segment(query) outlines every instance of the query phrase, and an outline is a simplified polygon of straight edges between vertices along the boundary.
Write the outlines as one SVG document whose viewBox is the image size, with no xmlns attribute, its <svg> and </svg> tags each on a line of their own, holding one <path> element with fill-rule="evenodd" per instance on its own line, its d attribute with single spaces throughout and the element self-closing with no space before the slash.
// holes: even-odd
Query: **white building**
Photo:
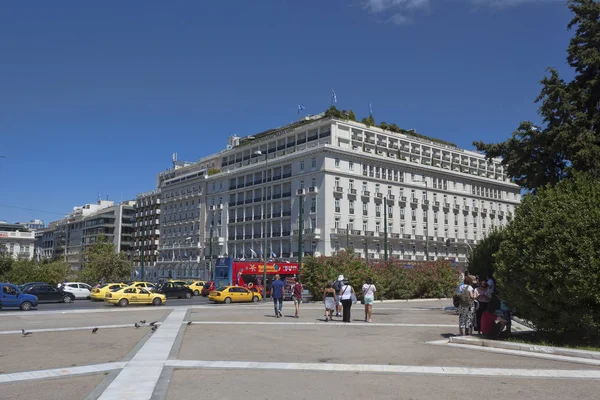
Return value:
<svg viewBox="0 0 600 400">
<path fill-rule="evenodd" d="M 156 278 L 155 268 L 159 254 L 160 222 L 161 210 L 160 189 L 156 189 L 148 192 L 141 193 L 136 196 L 135 214 L 134 237 L 135 271 L 138 272 L 137 278 L 141 280 Z M 142 277 L 142 258 L 143 257 L 144 274 Z"/>
<path fill-rule="evenodd" d="M 509 180 L 499 160 L 487 161 L 483 155 L 437 141 L 405 133 L 397 133 L 351 121 L 318 115 L 286 126 L 243 138 L 231 137 L 227 149 L 200 161 L 159 175 L 163 208 L 161 223 L 162 259 L 171 264 L 170 275 L 189 275 L 191 270 L 183 264 L 190 258 L 197 259 L 227 255 L 239 258 L 260 258 L 264 253 L 273 258 L 298 257 L 299 205 L 303 200 L 303 255 L 330 255 L 342 249 L 351 248 L 361 256 L 376 259 L 384 258 L 384 225 L 387 218 L 388 247 L 389 257 L 412 260 L 447 258 L 464 263 L 468 251 L 494 227 L 508 224 L 520 199 L 520 188 Z M 189 249 L 182 259 L 178 249 Z M 210 244 L 212 230 L 212 253 Z"/>
<path fill-rule="evenodd" d="M 0 225 L 0 250 L 8 252 L 15 260 L 20 258 L 27 259 L 32 259 L 34 256 L 35 232 L 29 230 L 22 225 L 18 224 L 10 224 L 3 222 Z"/>
</svg>

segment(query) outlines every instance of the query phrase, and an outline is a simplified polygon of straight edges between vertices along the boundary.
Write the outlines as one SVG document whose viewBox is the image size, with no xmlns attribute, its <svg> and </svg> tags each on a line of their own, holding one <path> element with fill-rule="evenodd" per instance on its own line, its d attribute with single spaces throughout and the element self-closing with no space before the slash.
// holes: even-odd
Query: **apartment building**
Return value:
<svg viewBox="0 0 600 400">
<path fill-rule="evenodd" d="M 5 251 L 15 259 L 32 259 L 34 256 L 35 232 L 30 230 L 21 224 L 11 224 L 4 222 L 0 222 L 0 251 Z"/>
<path fill-rule="evenodd" d="M 116 204 L 112 201 L 100 200 L 95 204 L 87 204 L 81 207 L 75 207 L 71 213 L 64 219 L 50 223 L 48 228 L 42 235 L 42 254 L 46 257 L 63 259 L 69 263 L 73 269 L 81 269 L 83 261 L 83 255 L 85 248 L 96 242 L 98 236 L 105 235 L 115 246 L 115 252 L 126 252 L 133 260 L 133 248 L 135 213 L 135 201 L 127 201 Z"/>
<path fill-rule="evenodd" d="M 142 273 L 142 257 L 143 255 L 144 276 L 139 275 L 138 279 L 153 279 L 159 277 L 155 268 L 159 254 L 160 224 L 161 208 L 160 189 L 157 189 L 136 195 L 134 237 L 134 251 L 135 259 L 134 266 L 136 271 L 140 274 Z"/>
</svg>

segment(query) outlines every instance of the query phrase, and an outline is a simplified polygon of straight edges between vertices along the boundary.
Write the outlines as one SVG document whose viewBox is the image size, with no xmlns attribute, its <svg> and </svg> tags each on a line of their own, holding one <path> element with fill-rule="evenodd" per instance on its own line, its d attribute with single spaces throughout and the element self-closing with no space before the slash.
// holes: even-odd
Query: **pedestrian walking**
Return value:
<svg viewBox="0 0 600 400">
<path fill-rule="evenodd" d="M 284 292 L 284 282 L 280 279 L 280 275 L 277 274 L 274 281 L 271 284 L 271 296 L 273 300 L 274 305 L 274 309 L 276 317 L 279 318 L 283 316 L 282 311 L 282 307 Z"/>
<path fill-rule="evenodd" d="M 362 287 L 363 301 L 365 309 L 365 322 L 372 322 L 372 306 L 373 306 L 376 289 L 376 287 L 373 283 L 372 278 L 367 278 L 365 283 Z"/>
<path fill-rule="evenodd" d="M 471 285 L 473 281 L 472 276 L 466 274 L 463 284 L 459 286 L 457 292 L 460 295 L 458 311 L 459 317 L 459 326 L 460 334 L 468 336 L 472 334 L 473 327 L 475 323 L 475 307 L 473 289 Z"/>
<path fill-rule="evenodd" d="M 301 283 L 299 282 L 299 278 L 295 276 L 294 281 L 295 281 L 292 287 L 292 299 L 294 303 L 295 309 L 295 318 L 299 318 L 299 312 L 300 304 L 302 301 L 302 297 L 303 287 Z"/>
<path fill-rule="evenodd" d="M 339 296 L 341 300 L 343 311 L 343 322 L 350 323 L 351 321 L 351 307 L 353 303 L 353 296 L 355 299 L 355 295 L 354 288 L 350 284 L 348 280 L 344 280 L 339 292 Z"/>
<path fill-rule="evenodd" d="M 343 275 L 339 275 L 337 280 L 334 282 L 332 286 L 336 293 L 337 294 L 339 294 L 339 292 L 342 286 L 344 281 L 344 277 Z M 338 301 L 338 302 L 336 306 L 336 317 L 341 317 L 342 305 L 340 296 L 337 297 Z"/>
<path fill-rule="evenodd" d="M 338 298 L 337 293 L 333 287 L 332 283 L 328 282 L 324 290 L 323 295 L 323 299 L 325 306 L 325 321 L 332 321 L 333 312 L 336 308 L 338 303 Z"/>
</svg>

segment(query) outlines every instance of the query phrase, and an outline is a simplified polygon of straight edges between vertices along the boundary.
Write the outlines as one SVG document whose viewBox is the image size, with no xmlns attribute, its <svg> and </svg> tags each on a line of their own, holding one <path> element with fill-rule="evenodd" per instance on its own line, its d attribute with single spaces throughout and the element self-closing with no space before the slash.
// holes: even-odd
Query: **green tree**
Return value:
<svg viewBox="0 0 600 400">
<path fill-rule="evenodd" d="M 102 281 L 111 282 L 117 282 L 131 278 L 132 266 L 125 253 L 116 253 L 114 244 L 108 241 L 106 236 L 102 235 L 97 237 L 96 242 L 87 248 L 84 253 L 84 259 L 83 268 L 79 274 L 79 279 L 90 283 Z"/>
<path fill-rule="evenodd" d="M 348 115 L 348 119 L 352 121 L 356 121 L 356 117 L 355 114 L 352 109 L 350 109 Z"/>
<path fill-rule="evenodd" d="M 0 246 L 0 277 L 2 277 L 9 273 L 11 271 L 13 263 L 13 259 L 12 257 L 8 252 L 5 246 L 1 245 Z"/>
<path fill-rule="evenodd" d="M 533 322 L 539 330 L 561 334 L 565 337 L 598 337 L 600 332 L 600 293 L 598 286 L 600 275 L 600 184 L 594 175 L 575 173 L 573 179 L 566 179 L 553 186 L 548 186 L 539 189 L 537 195 L 526 195 L 516 212 L 514 221 L 504 231 L 505 239 L 495 257 L 496 276 L 503 298 L 518 309 L 519 315 Z"/>
<path fill-rule="evenodd" d="M 486 237 L 481 241 L 477 245 L 469 255 L 468 259 L 469 273 L 479 276 L 493 275 L 495 270 L 495 260 L 494 255 L 499 251 L 500 245 L 504 239 L 504 234 L 503 229 L 498 228 L 490 231 Z"/>
<path fill-rule="evenodd" d="M 574 69 L 575 77 L 569 82 L 563 81 L 555 69 L 549 68 L 549 74 L 541 81 L 543 88 L 535 102 L 540 103 L 539 112 L 543 121 L 543 127 L 537 127 L 528 121 L 522 122 L 510 139 L 500 143 L 492 143 L 474 142 L 474 146 L 488 157 L 502 157 L 502 162 L 507 168 L 507 173 L 516 183 L 529 190 L 535 191 L 547 184 L 555 184 L 565 178 L 572 176 L 573 171 L 585 171 L 600 179 L 600 3 L 594 0 L 569 0 L 567 4 L 574 15 L 568 26 L 569 30 L 575 28 L 575 33 L 567 50 L 567 62 Z"/>
<path fill-rule="evenodd" d="M 14 262 L 12 270 L 5 275 L 5 278 L 11 282 L 17 284 L 22 284 L 28 282 L 45 282 L 54 285 L 65 280 L 71 272 L 70 266 L 67 263 L 59 261 L 51 262 L 39 262 L 32 260 L 21 259 Z"/>
</svg>

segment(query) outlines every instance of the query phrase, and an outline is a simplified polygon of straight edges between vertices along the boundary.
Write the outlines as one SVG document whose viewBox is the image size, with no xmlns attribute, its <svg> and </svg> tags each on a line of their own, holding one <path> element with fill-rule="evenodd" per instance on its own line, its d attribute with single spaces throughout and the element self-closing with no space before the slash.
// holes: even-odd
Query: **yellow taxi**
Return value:
<svg viewBox="0 0 600 400">
<path fill-rule="evenodd" d="M 194 282 L 190 282 L 188 286 L 193 292 L 195 296 L 199 296 L 201 293 L 202 289 L 206 283 L 205 281 L 192 281 Z"/>
<path fill-rule="evenodd" d="M 151 289 L 155 286 L 154 284 L 150 282 L 145 282 L 136 281 L 129 283 L 129 286 L 145 288 L 150 290 Z"/>
<path fill-rule="evenodd" d="M 233 302 L 259 302 L 262 298 L 261 294 L 257 292 L 253 292 L 244 287 L 236 286 L 223 286 L 225 287 L 220 287 L 210 292 L 208 299 L 213 302 L 229 304 Z"/>
<path fill-rule="evenodd" d="M 112 291 L 121 288 L 128 286 L 123 283 L 107 283 L 97 288 L 93 288 L 90 293 L 91 300 L 100 301 L 104 300 L 106 294 Z"/>
<path fill-rule="evenodd" d="M 104 300 L 105 302 L 123 307 L 125 307 L 131 304 L 145 304 L 160 305 L 166 303 L 166 299 L 165 295 L 157 293 L 153 293 L 144 288 L 128 286 L 128 287 L 122 288 L 116 291 L 106 293 Z"/>
</svg>

